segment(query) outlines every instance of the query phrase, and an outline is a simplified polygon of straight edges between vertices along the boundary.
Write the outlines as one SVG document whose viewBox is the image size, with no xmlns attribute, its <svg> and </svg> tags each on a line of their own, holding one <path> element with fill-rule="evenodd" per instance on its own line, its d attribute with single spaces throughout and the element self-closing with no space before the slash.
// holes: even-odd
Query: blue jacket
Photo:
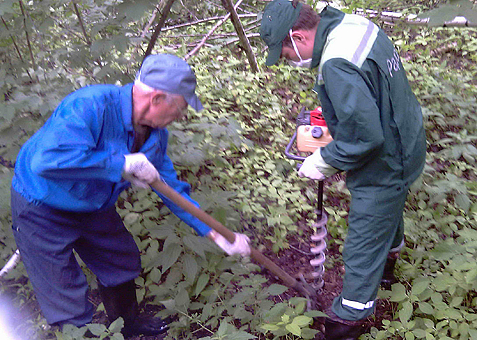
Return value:
<svg viewBox="0 0 477 340">
<path fill-rule="evenodd" d="M 77 90 L 66 97 L 41 129 L 36 132 L 23 146 L 17 158 L 12 187 L 30 202 L 47 205 L 60 210 L 76 212 L 93 212 L 109 208 L 115 204 L 120 193 L 131 185 L 121 177 L 125 161 L 124 155 L 131 153 L 134 131 L 132 123 L 132 83 L 122 87 L 111 85 L 94 85 Z M 199 205 L 189 197 L 190 186 L 178 179 L 172 163 L 166 152 L 169 132 L 165 129 L 155 129 L 140 150 L 158 170 L 165 182 L 194 204 Z M 204 236 L 210 231 L 209 227 L 158 193 L 168 208 L 182 220 L 196 230 L 199 235 Z"/>
</svg>

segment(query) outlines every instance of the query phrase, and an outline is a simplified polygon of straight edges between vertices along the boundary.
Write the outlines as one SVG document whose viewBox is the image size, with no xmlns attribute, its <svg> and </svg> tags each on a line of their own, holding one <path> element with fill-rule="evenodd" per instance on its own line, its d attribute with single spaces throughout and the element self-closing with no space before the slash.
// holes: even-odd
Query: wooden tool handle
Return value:
<svg viewBox="0 0 477 340">
<path fill-rule="evenodd" d="M 152 183 L 151 187 L 159 192 L 169 199 L 177 205 L 209 226 L 224 237 L 232 244 L 235 240 L 235 234 L 220 223 L 211 216 L 193 204 L 164 182 L 161 179 Z M 256 249 L 251 247 L 251 257 L 257 262 L 261 264 L 282 280 L 289 287 L 297 290 L 305 296 L 315 296 L 316 292 L 313 290 L 307 289 L 295 279 Z"/>
</svg>

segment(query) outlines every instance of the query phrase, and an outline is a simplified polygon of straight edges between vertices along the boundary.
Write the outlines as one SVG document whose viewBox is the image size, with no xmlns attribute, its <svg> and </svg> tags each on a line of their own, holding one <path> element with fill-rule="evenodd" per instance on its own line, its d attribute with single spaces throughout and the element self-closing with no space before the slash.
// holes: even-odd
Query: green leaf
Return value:
<svg viewBox="0 0 477 340">
<path fill-rule="evenodd" d="M 426 280 L 417 281 L 413 282 L 412 287 L 411 294 L 416 296 L 420 294 L 426 290 L 429 286 L 429 280 L 425 279 Z"/>
<path fill-rule="evenodd" d="M 257 338 L 257 337 L 244 331 L 236 331 L 227 336 L 227 340 L 248 340 Z"/>
<path fill-rule="evenodd" d="M 301 330 L 301 337 L 304 339 L 315 339 L 316 335 L 320 332 L 317 330 L 308 328 L 304 328 L 302 329 Z"/>
<path fill-rule="evenodd" d="M 419 304 L 419 308 L 423 313 L 432 315 L 434 313 L 434 309 L 433 308 L 429 303 L 425 302 L 420 302 Z"/>
<path fill-rule="evenodd" d="M 168 299 L 170 300 L 164 300 L 159 302 L 164 305 L 166 309 L 171 310 L 175 310 L 176 306 L 175 300 L 173 299 Z"/>
<path fill-rule="evenodd" d="M 468 213 L 472 202 L 468 196 L 464 194 L 457 194 L 455 198 L 455 202 L 457 205 L 459 207 L 467 213 Z"/>
<path fill-rule="evenodd" d="M 121 317 L 117 319 L 116 319 L 108 328 L 111 333 L 119 333 L 123 327 L 124 325 L 124 321 L 122 317 Z"/>
<path fill-rule="evenodd" d="M 300 316 L 295 317 L 292 322 L 292 324 L 295 324 L 299 326 L 300 327 L 304 327 L 310 324 L 313 320 L 313 319 L 307 316 L 300 315 Z"/>
<path fill-rule="evenodd" d="M 190 301 L 190 300 L 188 292 L 184 289 L 179 289 L 179 291 L 175 298 L 176 305 L 180 307 L 187 306 L 189 305 Z"/>
<path fill-rule="evenodd" d="M 402 323 L 404 323 L 408 322 L 412 315 L 413 311 L 413 307 L 411 303 L 407 301 L 405 302 L 404 302 L 400 311 L 399 312 L 399 319 L 400 319 Z"/>
<path fill-rule="evenodd" d="M 295 324 L 287 324 L 285 327 L 289 332 L 297 336 L 301 336 L 301 330 L 299 326 Z"/>
<path fill-rule="evenodd" d="M 161 273 L 157 268 L 153 268 L 150 273 L 149 276 L 152 282 L 157 283 L 159 283 L 161 279 L 162 274 Z"/>
<path fill-rule="evenodd" d="M 265 330 L 270 331 L 275 331 L 279 329 L 279 327 L 277 325 L 273 324 L 263 324 L 259 326 Z"/>
<path fill-rule="evenodd" d="M 101 324 L 87 324 L 88 329 L 95 335 L 98 336 L 105 332 L 107 329 L 105 325 Z"/>
<path fill-rule="evenodd" d="M 185 254 L 182 259 L 184 266 L 184 277 L 185 275 L 187 281 L 192 283 L 195 279 L 196 276 L 198 272 L 198 266 L 197 262 L 193 256 L 189 254 Z"/>
<path fill-rule="evenodd" d="M 228 329 L 230 325 L 226 322 L 227 321 L 222 320 L 217 332 L 218 337 L 219 336 L 223 336 L 227 334 L 228 333 Z"/>
<path fill-rule="evenodd" d="M 405 287 L 401 284 L 399 283 L 397 283 L 392 285 L 392 288 L 390 297 L 390 301 L 395 302 L 399 302 L 404 300 L 407 298 L 406 291 Z"/>
<path fill-rule="evenodd" d="M 411 331 L 413 332 L 412 333 L 418 338 L 424 338 L 426 336 L 427 332 L 425 330 L 419 329 L 415 329 Z"/>
<path fill-rule="evenodd" d="M 312 311 L 305 312 L 304 315 L 314 318 L 317 317 L 330 317 L 325 313 L 320 311 L 314 310 L 310 310 Z"/>
<path fill-rule="evenodd" d="M 109 336 L 110 338 L 110 340 L 124 340 L 124 337 L 122 333 L 115 333 Z"/>
<path fill-rule="evenodd" d="M 282 294 L 289 289 L 288 288 L 288 287 L 281 285 L 277 284 L 273 284 L 269 286 L 267 290 L 270 295 L 274 296 Z"/>
<path fill-rule="evenodd" d="M 200 275 L 197 281 L 195 291 L 195 296 L 198 296 L 206 286 L 209 281 L 210 278 L 208 274 L 204 273 Z"/>
<path fill-rule="evenodd" d="M 15 11 L 13 7 L 14 2 L 16 2 L 13 0 L 4 0 L 0 2 L 0 15 L 2 16 L 8 13 L 14 13 Z"/>
<path fill-rule="evenodd" d="M 203 239 L 196 236 L 191 235 L 187 235 L 182 238 L 182 240 L 185 246 L 201 257 L 205 259 L 205 253 L 204 251 L 206 247 L 205 245 L 205 241 Z"/>
<path fill-rule="evenodd" d="M 168 269 L 175 263 L 182 252 L 182 248 L 179 244 L 173 243 L 172 243 L 164 250 L 163 251 L 164 255 L 162 265 L 162 271 L 163 273 Z"/>
</svg>

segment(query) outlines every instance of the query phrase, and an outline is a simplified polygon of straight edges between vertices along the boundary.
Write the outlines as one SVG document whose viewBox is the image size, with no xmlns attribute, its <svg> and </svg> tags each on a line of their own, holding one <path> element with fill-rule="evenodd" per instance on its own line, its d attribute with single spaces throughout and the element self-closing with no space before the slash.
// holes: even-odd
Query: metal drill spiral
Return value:
<svg viewBox="0 0 477 340">
<path fill-rule="evenodd" d="M 314 270 L 312 273 L 314 280 L 313 287 L 317 290 L 321 289 L 324 285 L 323 275 L 325 270 L 324 263 L 326 259 L 325 251 L 327 246 L 326 242 L 327 230 L 326 225 L 328 219 L 326 213 L 322 212 L 321 215 L 321 219 L 316 223 L 313 226 L 316 230 L 315 234 L 311 236 L 311 240 L 317 245 L 310 249 L 311 253 L 315 254 L 315 258 L 309 261 L 312 267 L 313 266 Z"/>
</svg>

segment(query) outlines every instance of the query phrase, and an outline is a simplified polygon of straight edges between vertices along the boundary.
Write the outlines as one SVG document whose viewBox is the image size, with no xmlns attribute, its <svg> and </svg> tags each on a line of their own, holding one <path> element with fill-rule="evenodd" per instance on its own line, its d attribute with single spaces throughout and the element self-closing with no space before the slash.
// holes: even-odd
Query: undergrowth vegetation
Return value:
<svg viewBox="0 0 477 340">
<path fill-rule="evenodd" d="M 416 95 L 423 107 L 428 147 L 426 166 L 423 175 L 412 187 L 405 210 L 406 246 L 398 266 L 399 282 L 388 291 L 380 291 L 380 297 L 393 301 L 393 314 L 361 339 L 477 339 L 477 114 L 477 31 L 471 28 L 434 28 L 400 25 L 391 27 L 376 20 L 396 43 Z M 294 120 L 301 107 L 313 108 L 320 105 L 313 91 L 314 75 L 312 71 L 293 69 L 285 65 L 265 68 L 262 43 L 252 39 L 252 45 L 261 69 L 259 73 L 251 73 L 244 53 L 226 38 L 204 48 L 188 60 L 196 72 L 200 97 L 206 109 L 198 113 L 190 111 L 186 121 L 173 123 L 170 127 L 170 153 L 181 178 L 193 186 L 193 196 L 201 207 L 230 229 L 248 234 L 258 250 L 270 250 L 280 258 L 290 246 L 291 240 L 308 248 L 315 218 L 316 184 L 297 176 L 295 162 L 285 158 L 284 150 L 295 128 Z M 164 307 L 157 315 L 175 317 L 167 339 L 312 339 L 320 330 L 314 326 L 314 319 L 324 314 L 306 309 L 306 301 L 280 284 L 271 284 L 259 266 L 246 259 L 226 257 L 209 241 L 198 236 L 167 209 L 152 191 L 130 191 L 122 193 L 116 207 L 141 250 L 143 272 L 137 280 L 139 300 L 145 304 Z M 83 5 L 86 24 L 90 27 L 93 41 L 88 48 L 78 37 L 79 28 L 73 25 L 72 12 L 63 2 L 46 18 L 40 5 L 25 4 L 31 23 L 36 18 L 38 44 L 49 45 L 46 49 L 37 47 L 38 65 L 27 67 L 26 57 L 13 59 L 12 38 L 21 34 L 21 24 L 1 32 L 0 58 L 4 64 L 0 70 L 0 88 L 3 94 L 0 104 L 0 196 L 0 267 L 4 264 L 16 248 L 10 229 L 9 187 L 16 155 L 20 147 L 43 123 L 66 94 L 84 85 L 103 82 L 124 84 L 132 80 L 140 59 L 136 32 L 147 20 L 141 16 L 150 5 L 133 9 L 122 2 L 108 22 L 100 15 L 115 2 L 85 1 Z M 47 326 L 39 311 L 24 268 L 22 263 L 1 282 L 0 293 L 12 297 L 13 308 L 18 311 L 17 337 L 21 339 L 82 339 L 87 329 L 65 328 L 63 332 Z M 341 250 L 347 230 L 347 211 L 349 196 L 342 175 L 326 180 L 324 205 L 329 217 L 330 244 Z M 190 49 L 182 36 L 205 33 L 214 23 L 187 27 L 178 38 L 172 29 L 164 32 L 154 52 L 166 52 L 184 56 Z M 120 320 L 108 328 L 97 323 L 87 326 L 98 338 L 122 339 Z M 199 11 L 194 6 L 173 8 L 170 26 Z M 11 12 L 1 7 L 2 15 L 18 21 L 20 10 L 12 5 Z M 203 4 L 204 14 L 217 15 L 218 7 Z M 248 10 L 262 10 L 262 2 L 248 1 Z M 94 275 L 84 268 L 92 289 L 96 289 Z M 61 39 L 61 34 L 70 34 L 68 44 Z M 350 7 L 358 8 L 366 4 L 356 1 Z M 223 30 L 233 31 L 232 24 L 225 24 Z M 98 311 L 105 309 L 98 303 Z"/>
</svg>

